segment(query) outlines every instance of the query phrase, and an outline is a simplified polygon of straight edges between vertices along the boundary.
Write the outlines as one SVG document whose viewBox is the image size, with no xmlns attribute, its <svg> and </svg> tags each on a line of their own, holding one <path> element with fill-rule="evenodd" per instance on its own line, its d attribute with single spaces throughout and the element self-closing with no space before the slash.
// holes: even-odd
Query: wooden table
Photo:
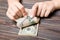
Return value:
<svg viewBox="0 0 60 40">
<path fill-rule="evenodd" d="M 18 34 L 19 28 L 17 28 L 17 26 L 5 15 L 7 10 L 7 4 L 6 0 L 0 0 L 0 40 L 44 40 L 46 38 L 47 39 L 56 40 L 60 40 L 60 10 L 56 11 L 50 14 L 55 14 L 49 18 L 42 18 L 40 24 L 39 31 L 38 32 L 38 36 L 36 37 L 28 37 L 24 36 L 26 37 L 22 36 L 19 36 Z M 32 8 L 30 7 L 34 4 L 30 4 L 24 3 L 22 4 L 26 6 L 24 7 Z"/>
</svg>

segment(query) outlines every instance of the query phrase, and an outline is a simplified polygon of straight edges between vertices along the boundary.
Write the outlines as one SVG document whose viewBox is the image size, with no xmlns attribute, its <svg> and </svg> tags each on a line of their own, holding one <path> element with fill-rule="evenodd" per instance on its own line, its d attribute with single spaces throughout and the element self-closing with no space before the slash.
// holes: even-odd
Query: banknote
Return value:
<svg viewBox="0 0 60 40">
<path fill-rule="evenodd" d="M 31 18 L 30 16 L 26 16 L 22 18 L 20 18 L 17 20 L 15 21 L 17 21 L 17 25 L 19 28 L 22 27 L 26 27 L 31 25 L 36 24 L 38 23 L 40 19 L 36 17 Z"/>
<path fill-rule="evenodd" d="M 16 20 L 17 24 L 17 27 L 21 28 L 19 27 L 24 27 L 29 26 L 33 24 L 37 24 L 39 22 L 40 18 L 36 17 L 33 17 L 31 13 L 31 9 L 25 9 L 28 14 L 28 15 L 23 17 Z"/>
<path fill-rule="evenodd" d="M 21 28 L 20 29 L 18 35 L 29 36 L 37 36 L 38 28 L 38 24 L 30 26 L 29 27 Z"/>
<path fill-rule="evenodd" d="M 17 24 L 17 27 L 20 28 L 18 35 L 22 35 L 29 36 L 37 36 L 38 28 L 39 24 L 38 23 L 40 19 L 40 18 L 35 17 L 31 17 L 30 11 L 31 13 L 30 9 L 29 11 L 27 10 L 28 15 L 22 18 L 20 18 L 16 20 Z"/>
<path fill-rule="evenodd" d="M 33 17 L 35 18 L 32 18 L 28 16 L 27 15 L 25 19 L 25 17 L 23 18 L 18 19 L 17 21 L 17 25 L 20 29 L 18 35 L 22 35 L 29 36 L 37 36 L 38 28 L 39 24 L 38 26 L 39 18 Z"/>
</svg>

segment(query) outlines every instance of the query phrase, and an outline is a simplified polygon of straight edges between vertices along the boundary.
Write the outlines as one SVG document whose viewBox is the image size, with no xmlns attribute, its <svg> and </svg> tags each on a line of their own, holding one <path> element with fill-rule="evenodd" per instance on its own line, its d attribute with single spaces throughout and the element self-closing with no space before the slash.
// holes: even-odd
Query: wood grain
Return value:
<svg viewBox="0 0 60 40">
<path fill-rule="evenodd" d="M 8 8 L 6 0 L 0 0 L 0 40 L 42 40 L 47 39 L 56 40 L 60 40 L 60 10 L 55 11 L 52 13 L 50 14 L 54 14 L 50 16 L 52 17 L 46 18 L 42 18 L 40 22 L 40 28 L 39 26 L 38 36 L 37 37 L 33 37 L 21 36 L 18 35 L 19 28 L 14 24 L 12 20 L 11 20 L 5 15 L 7 10 L 7 6 Z M 28 3 L 26 2 L 22 4 L 24 5 L 24 6 L 28 8 L 31 8 L 34 3 Z"/>
</svg>

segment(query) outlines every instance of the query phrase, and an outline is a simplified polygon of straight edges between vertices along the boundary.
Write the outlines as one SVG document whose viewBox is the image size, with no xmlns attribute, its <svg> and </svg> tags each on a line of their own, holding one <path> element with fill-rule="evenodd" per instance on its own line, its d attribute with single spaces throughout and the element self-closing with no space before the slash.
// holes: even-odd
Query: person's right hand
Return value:
<svg viewBox="0 0 60 40">
<path fill-rule="evenodd" d="M 9 5 L 8 8 L 6 15 L 11 19 L 15 21 L 17 19 L 22 16 L 28 15 L 27 14 L 25 10 L 23 5 L 19 2 L 15 1 L 16 2 L 11 2 L 7 5 Z"/>
</svg>

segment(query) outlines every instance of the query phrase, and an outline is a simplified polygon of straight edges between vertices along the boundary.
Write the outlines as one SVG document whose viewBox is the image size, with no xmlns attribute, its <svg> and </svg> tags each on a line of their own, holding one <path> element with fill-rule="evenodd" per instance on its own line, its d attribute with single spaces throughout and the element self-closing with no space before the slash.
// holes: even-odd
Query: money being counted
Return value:
<svg viewBox="0 0 60 40">
<path fill-rule="evenodd" d="M 31 17 L 30 12 L 32 12 L 28 9 L 25 10 L 27 11 L 28 15 L 22 18 L 20 18 L 16 20 L 17 24 L 17 27 L 21 28 L 20 29 L 18 35 L 22 35 L 29 36 L 37 36 L 38 28 L 39 24 L 38 23 L 40 19 L 36 17 Z"/>
<path fill-rule="evenodd" d="M 38 23 L 39 22 L 39 18 L 35 17 L 31 18 L 30 16 L 26 16 L 22 18 L 18 18 L 20 19 L 16 20 L 17 22 L 17 26 L 20 28 L 21 27 L 25 27 L 33 25 Z"/>
<path fill-rule="evenodd" d="M 37 25 L 33 25 L 28 27 L 22 28 L 20 28 L 18 35 L 30 36 L 37 36 L 38 28 L 38 23 Z"/>
</svg>

